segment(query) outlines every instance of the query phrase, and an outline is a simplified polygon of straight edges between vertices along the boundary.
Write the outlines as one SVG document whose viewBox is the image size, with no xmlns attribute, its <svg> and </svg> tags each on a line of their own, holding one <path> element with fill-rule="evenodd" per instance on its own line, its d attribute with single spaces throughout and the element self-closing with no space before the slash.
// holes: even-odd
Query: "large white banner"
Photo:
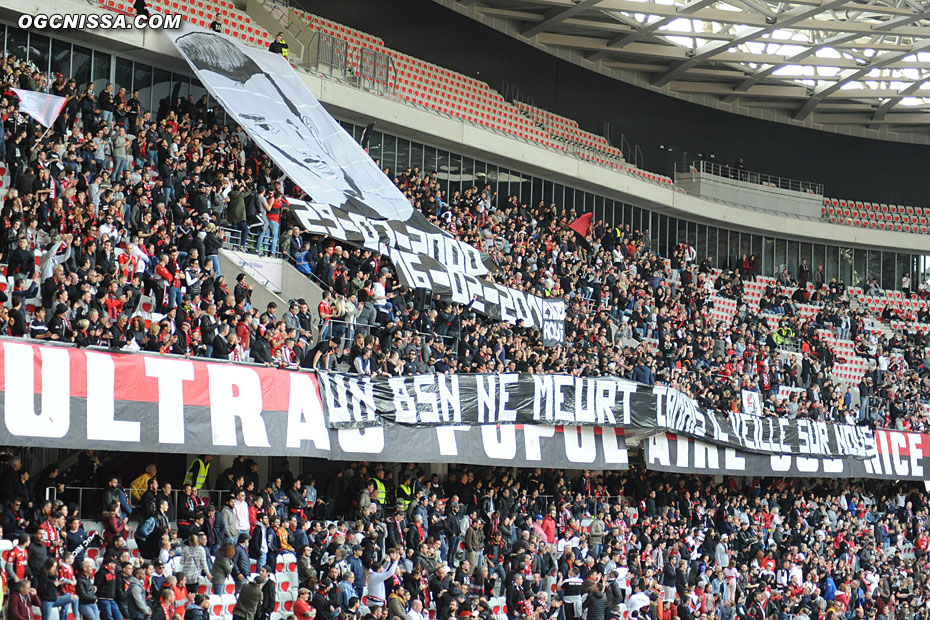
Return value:
<svg viewBox="0 0 930 620">
<path fill-rule="evenodd" d="M 363 150 L 322 107 L 286 60 L 279 55 L 249 47 L 221 34 L 196 28 L 185 23 L 181 29 L 165 31 L 208 91 L 292 180 L 316 201 L 385 219 L 405 221 L 415 215 L 412 205 Z"/>
</svg>

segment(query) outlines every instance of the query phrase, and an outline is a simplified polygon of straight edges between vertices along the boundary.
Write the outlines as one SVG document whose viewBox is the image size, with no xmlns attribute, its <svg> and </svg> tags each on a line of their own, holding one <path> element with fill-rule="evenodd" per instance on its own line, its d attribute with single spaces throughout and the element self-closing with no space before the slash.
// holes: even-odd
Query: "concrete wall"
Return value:
<svg viewBox="0 0 930 620">
<path fill-rule="evenodd" d="M 221 250 L 218 256 L 221 272 L 225 277 L 231 292 L 235 284 L 235 278 L 240 272 L 246 274 L 248 283 L 254 286 L 251 299 L 252 305 L 263 312 L 269 303 L 274 302 L 278 305 L 278 315 L 288 308 L 287 299 L 280 294 L 273 291 L 263 284 L 264 279 L 252 269 L 242 265 L 227 251 Z"/>
<path fill-rule="evenodd" d="M 820 218 L 823 200 L 822 196 L 767 186 L 700 172 L 676 173 L 676 184 L 689 194 L 715 201 L 721 201 L 752 209 L 762 209 L 782 213 L 790 217 Z"/>
</svg>

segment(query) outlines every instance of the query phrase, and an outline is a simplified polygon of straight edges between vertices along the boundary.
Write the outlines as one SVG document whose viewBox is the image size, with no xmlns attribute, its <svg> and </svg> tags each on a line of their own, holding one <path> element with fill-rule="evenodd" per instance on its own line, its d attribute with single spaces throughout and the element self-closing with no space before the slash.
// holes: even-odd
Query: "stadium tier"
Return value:
<svg viewBox="0 0 930 620">
<path fill-rule="evenodd" d="M 689 186 L 629 164 L 609 140 L 525 100 L 510 101 L 483 82 L 392 49 L 387 41 L 289 4 L 159 0 L 141 2 L 53 0 L 67 9 L 134 16 L 147 10 L 183 15 L 185 25 L 162 33 L 41 31 L 13 26 L 19 6 L 0 0 L 0 91 L 2 206 L 0 213 L 0 593 L 10 620 L 929 620 L 930 530 L 930 255 L 912 233 L 927 232 L 922 209 L 823 199 L 823 187 L 715 164 L 684 162 Z M 283 11 L 346 52 L 338 71 L 321 72 L 294 61 L 267 15 Z M 600 3 L 480 2 L 479 8 L 507 16 L 546 6 L 545 20 L 580 28 L 576 15 Z M 683 15 L 734 14 L 696 3 L 679 8 Z M 616 3 L 605 3 L 603 16 L 624 17 Z"/>
<path fill-rule="evenodd" d="M 312 30 L 349 43 L 348 57 L 350 65 L 357 71 L 359 50 L 370 49 L 387 55 L 394 61 L 395 95 L 412 104 L 556 150 L 605 166 L 664 184 L 672 184 L 669 177 L 637 169 L 624 163 L 622 152 L 609 144 L 605 138 L 580 129 L 577 122 L 524 103 L 514 105 L 483 82 L 423 61 L 386 47 L 383 40 L 294 7 L 293 12 L 308 24 Z M 180 13 L 185 20 L 202 27 L 208 27 L 215 16 L 219 16 L 223 32 L 256 47 L 267 47 L 273 38 L 265 30 L 254 24 L 248 14 L 238 9 L 230 2 L 199 2 L 193 3 L 156 0 L 150 4 L 154 10 L 167 13 Z M 97 0 L 103 8 L 119 12 L 128 12 L 132 4 L 106 0 Z"/>
</svg>

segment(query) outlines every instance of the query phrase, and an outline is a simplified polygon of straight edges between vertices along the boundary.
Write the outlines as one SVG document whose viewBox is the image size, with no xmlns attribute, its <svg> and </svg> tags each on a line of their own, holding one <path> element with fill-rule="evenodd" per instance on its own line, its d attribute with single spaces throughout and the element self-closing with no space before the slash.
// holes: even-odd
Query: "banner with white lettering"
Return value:
<svg viewBox="0 0 930 620">
<path fill-rule="evenodd" d="M 662 433 L 649 437 L 644 443 L 646 466 L 650 470 L 692 474 L 775 477 L 860 478 L 898 480 L 924 480 L 930 468 L 930 435 L 901 431 L 873 430 L 877 452 L 871 459 L 823 458 L 795 455 L 767 455 L 745 452 L 669 433 Z"/>
<path fill-rule="evenodd" d="M 307 232 L 340 240 L 386 255 L 392 250 L 429 257 L 455 271 L 471 276 L 481 276 L 496 267 L 491 259 L 469 244 L 456 239 L 441 229 L 430 224 L 424 226 L 417 220 L 404 221 L 369 217 L 362 213 L 316 202 L 311 203 L 288 197 L 288 204 L 292 215 L 296 217 Z"/>
<path fill-rule="evenodd" d="M 810 474 L 815 460 L 825 476 L 840 470 L 863 476 L 920 475 L 930 438 L 918 434 L 864 429 L 854 438 L 839 425 L 732 414 L 728 417 L 712 416 L 679 392 L 608 378 L 581 378 L 558 375 L 429 375 L 375 379 L 336 373 L 307 373 L 197 359 L 34 344 L 16 339 L 0 339 L 0 385 L 3 422 L 0 426 L 0 445 L 189 453 L 288 455 L 432 462 L 538 464 L 544 453 L 553 466 L 623 467 L 627 463 L 626 431 L 655 435 L 647 446 L 647 464 L 679 471 L 716 471 L 714 463 L 724 463 L 718 473 L 740 471 L 727 465 L 728 454 L 754 465 L 771 456 L 769 469 Z M 660 446 L 669 439 L 662 431 L 698 440 Z M 856 450 L 869 445 L 875 450 L 865 458 L 855 458 Z"/>
<path fill-rule="evenodd" d="M 564 375 L 536 375 L 518 373 L 430 375 L 398 377 L 375 377 L 319 372 L 320 387 L 330 428 L 360 428 L 394 425 L 413 427 L 453 425 L 516 424 L 615 426 L 652 431 L 668 431 L 747 452 L 825 457 L 872 458 L 876 453 L 874 436 L 868 428 L 807 420 L 757 416 L 736 412 L 724 415 L 703 409 L 690 397 L 672 388 L 642 385 L 615 377 L 589 378 Z"/>
<path fill-rule="evenodd" d="M 565 301 L 560 299 L 548 299 L 494 283 L 477 277 L 487 272 L 482 253 L 473 247 L 443 234 L 420 229 L 408 222 L 369 219 L 361 214 L 324 205 L 291 199 L 289 203 L 292 213 L 309 233 L 327 236 L 389 256 L 396 268 L 399 283 L 407 288 L 428 290 L 442 300 L 460 304 L 469 304 L 473 310 L 494 320 L 516 323 L 520 320 L 524 326 L 540 329 L 545 345 L 552 346 L 564 340 Z"/>
<path fill-rule="evenodd" d="M 627 469 L 628 455 L 622 428 L 612 427 L 529 425 L 444 426 L 431 428 L 392 426 L 361 429 L 328 429 L 315 374 L 217 362 L 141 354 L 122 354 L 60 346 L 40 346 L 16 340 L 0 340 L 0 384 L 3 422 L 0 426 L 0 445 L 147 452 L 309 456 L 339 460 L 376 460 L 392 462 L 435 462 Z"/>
</svg>

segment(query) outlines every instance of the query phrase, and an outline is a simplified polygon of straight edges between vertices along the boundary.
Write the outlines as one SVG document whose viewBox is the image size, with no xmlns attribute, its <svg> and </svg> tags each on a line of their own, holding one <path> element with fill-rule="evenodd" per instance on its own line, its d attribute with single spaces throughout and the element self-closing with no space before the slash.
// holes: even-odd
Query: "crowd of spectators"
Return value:
<svg viewBox="0 0 930 620">
<path fill-rule="evenodd" d="M 741 389 L 760 391 L 765 413 L 926 431 L 930 365 L 923 336 L 881 329 L 839 281 L 826 282 L 817 269 L 782 274 L 756 307 L 748 302 L 743 282 L 757 274 L 753 257 L 727 257 L 722 269 L 685 245 L 664 249 L 645 231 L 595 221 L 584 237 L 567 228 L 580 213 L 551 204 L 527 205 L 485 187 L 444 194 L 436 172 L 385 170 L 429 220 L 489 254 L 500 268 L 488 277 L 513 288 L 568 301 L 564 344 L 545 348 L 536 329 L 488 320 L 470 308 L 398 286 L 391 264 L 377 254 L 304 233 L 289 220 L 286 196 L 304 197 L 238 127 L 224 125 L 208 99 L 170 97 L 146 111 L 135 94 L 108 83 L 101 91 L 55 75 L 48 79 L 25 62 L 8 55 L 0 63 L 0 154 L 10 178 L 0 217 L 0 253 L 13 282 L 0 309 L 0 335 L 260 363 L 293 369 L 322 367 L 366 374 L 397 375 L 433 372 L 558 372 L 590 376 L 619 376 L 677 387 L 708 408 L 726 411 L 741 407 Z M 87 450 L 78 458 L 78 480 L 98 489 L 75 504 L 44 499 L 49 488 L 67 492 L 54 465 L 34 480 L 17 457 L 0 478 L 3 537 L 14 542 L 3 567 L 11 587 L 8 618 L 31 620 L 33 603 L 47 620 L 59 609 L 87 619 L 211 620 L 211 600 L 232 585 L 237 600 L 233 618 L 270 620 L 280 599 L 277 557 L 293 552 L 300 585 L 292 612 L 298 620 L 419 620 L 470 616 L 490 620 L 499 606 L 510 619 L 795 620 L 927 619 L 928 497 L 920 488 L 823 480 L 751 480 L 744 485 L 644 472 L 569 475 L 559 471 L 455 468 L 442 479 L 410 465 L 394 468 L 358 463 L 327 472 L 325 488 L 317 488 L 312 473 L 260 472 L 257 464 L 241 457 L 215 477 L 209 456 L 196 459 L 184 480 L 161 480 L 154 465 L 128 484 L 98 475 L 96 454 Z M 254 308 L 246 276 L 220 273 L 217 255 L 228 234 L 240 248 L 281 254 L 326 291 L 318 308 L 296 298 L 285 307 Z M 10 86 L 68 96 L 64 112 L 49 133 L 19 113 Z M 859 387 L 834 381 L 831 370 L 842 361 L 820 330 L 854 341 L 857 355 L 873 362 Z M 732 320 L 714 313 L 714 298 L 737 301 Z M 83 529 L 82 517 L 100 514 L 99 537 Z M 816 305 L 816 317 L 801 319 L 798 304 Z"/>
<path fill-rule="evenodd" d="M 77 466 L 101 488 L 83 504 L 37 500 L 33 492 L 53 488 L 68 497 L 55 465 L 31 481 L 20 457 L 14 457 L 0 479 L 2 534 L 14 547 L 3 555 L 10 591 L 9 619 L 32 620 L 31 604 L 48 620 L 56 608 L 88 620 L 135 618 L 217 620 L 214 603 L 234 596 L 233 618 L 264 620 L 287 617 L 282 603 L 293 601 L 292 618 L 327 620 L 450 620 L 454 618 L 560 620 L 857 620 L 926 619 L 930 608 L 928 503 L 922 486 L 840 480 L 729 480 L 723 485 L 709 479 L 642 471 L 606 472 L 454 467 L 443 477 L 426 473 L 416 465 L 328 464 L 307 473 L 292 472 L 286 460 L 275 472 L 260 472 L 256 462 L 241 456 L 217 474 L 208 455 L 196 458 L 175 488 L 151 464 L 124 489 L 120 477 L 96 474 L 97 456 L 86 450 Z M 85 530 L 83 512 L 102 514 L 102 532 Z"/>
<path fill-rule="evenodd" d="M 537 329 L 487 320 L 468 305 L 449 304 L 425 291 L 400 288 L 388 260 L 372 252 L 301 232 L 289 217 L 286 196 L 304 197 L 236 125 L 224 125 L 207 98 L 167 97 L 155 111 L 143 109 L 136 94 L 108 83 L 101 92 L 58 75 L 49 80 L 24 61 L 6 55 L 2 62 L 3 85 L 46 90 L 69 98 L 63 112 L 49 133 L 18 112 L 15 95 L 6 90 L 0 104 L 4 130 L 0 154 L 7 164 L 9 186 L 0 215 L 0 254 L 13 281 L 0 312 L 1 335 L 243 361 L 289 368 L 325 368 L 386 375 L 432 372 L 551 372 L 628 377 L 641 382 L 671 384 L 708 407 L 726 411 L 740 407 L 744 388 L 761 392 L 765 415 L 787 415 L 918 430 L 928 427 L 924 403 L 930 392 L 930 361 L 920 332 L 886 332 L 847 292 L 844 282 L 826 281 L 821 270 L 802 264 L 797 279 L 817 285 L 812 293 L 785 272 L 756 306 L 746 302 L 742 279 L 755 276 L 755 257 L 727 257 L 723 270 L 685 244 L 668 248 L 664 257 L 648 231 L 594 221 L 584 237 L 567 227 L 579 214 L 552 204 L 525 205 L 515 196 L 497 196 L 490 186 L 444 194 L 436 172 L 384 170 L 430 221 L 486 252 L 500 267 L 488 277 L 502 284 L 546 297 L 564 297 L 568 307 L 564 345 L 545 347 Z M 228 233 L 236 246 L 256 251 L 280 252 L 327 293 L 315 309 L 301 298 L 291 300 L 288 308 L 254 308 L 246 275 L 221 274 L 217 255 Z M 843 361 L 818 329 L 855 341 L 856 355 L 871 362 L 859 387 L 833 380 L 832 368 Z M 714 296 L 736 300 L 739 308 L 732 320 L 714 320 Z M 799 303 L 817 304 L 817 316 L 803 320 L 796 309 Z"/>
</svg>

